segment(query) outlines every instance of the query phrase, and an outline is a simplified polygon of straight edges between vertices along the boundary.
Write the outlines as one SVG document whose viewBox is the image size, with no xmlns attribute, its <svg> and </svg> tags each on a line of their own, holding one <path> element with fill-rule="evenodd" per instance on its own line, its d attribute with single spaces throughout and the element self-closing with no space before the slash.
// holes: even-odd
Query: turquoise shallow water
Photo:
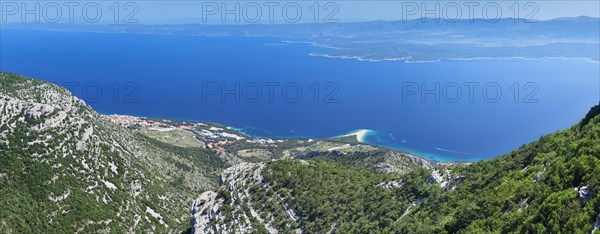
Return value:
<svg viewBox="0 0 600 234">
<path fill-rule="evenodd" d="M 2 30 L 0 40 L 0 71 L 13 72 L 54 82 L 71 87 L 74 94 L 82 98 L 101 113 L 112 113 L 218 122 L 235 127 L 248 134 L 265 137 L 321 138 L 342 135 L 358 129 L 372 129 L 365 142 L 407 151 L 439 161 L 467 160 L 472 161 L 493 157 L 537 139 L 542 135 L 566 128 L 576 123 L 599 98 L 599 64 L 578 60 L 545 59 L 541 60 L 481 60 L 407 64 L 400 61 L 368 62 L 307 56 L 310 52 L 325 50 L 305 45 L 281 45 L 279 38 L 217 37 L 203 37 L 168 35 L 150 35 Z M 219 93 L 207 95 L 207 84 L 226 89 L 234 89 L 237 84 L 248 89 L 238 102 L 235 95 Z M 446 96 L 420 92 L 408 96 L 406 88 L 435 89 L 437 84 Z M 266 83 L 278 84 L 270 101 Z M 258 96 L 254 84 L 258 84 L 262 92 L 258 101 L 248 100 Z M 300 89 L 301 96 L 291 88 L 287 93 L 282 91 L 286 85 Z M 483 96 L 483 87 L 494 85 L 487 95 Z M 464 84 L 477 84 L 471 93 Z M 497 96 L 499 100 L 492 102 L 485 100 Z M 493 87 L 499 87 L 500 93 L 495 93 Z M 285 100 L 298 96 L 298 101 Z M 455 84 L 462 90 L 459 96 Z"/>
</svg>

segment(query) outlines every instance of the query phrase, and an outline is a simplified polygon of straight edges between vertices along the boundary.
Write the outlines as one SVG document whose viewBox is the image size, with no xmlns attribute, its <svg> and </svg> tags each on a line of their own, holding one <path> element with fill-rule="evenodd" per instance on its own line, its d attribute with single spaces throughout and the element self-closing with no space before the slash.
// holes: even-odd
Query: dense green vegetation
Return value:
<svg viewBox="0 0 600 234">
<path fill-rule="evenodd" d="M 600 212 L 600 116 L 596 105 L 580 123 L 569 129 L 545 136 L 506 155 L 468 165 L 455 165 L 447 167 L 454 176 L 455 188 L 443 188 L 431 179 L 431 169 L 417 169 L 400 176 L 375 173 L 361 168 L 361 160 L 372 159 L 360 154 L 348 156 L 343 161 L 335 155 L 322 155 L 308 160 L 309 164 L 294 160 L 271 161 L 263 173 L 271 191 L 252 190 L 259 200 L 269 201 L 268 197 L 276 193 L 285 200 L 301 219 L 295 225 L 275 225 L 286 230 L 297 228 L 310 232 L 326 232 L 333 229 L 341 233 L 391 232 L 406 233 L 476 233 L 486 232 L 551 233 L 590 233 Z M 402 181 L 402 186 L 390 189 L 376 185 L 391 181 Z M 415 205 L 406 215 L 401 216 L 412 201 Z M 275 208 L 269 212 L 278 213 L 276 205 L 269 205 Z"/>
<path fill-rule="evenodd" d="M 545 136 L 537 141 L 522 147 L 504 156 L 466 166 L 455 167 L 455 172 L 464 176 L 464 179 L 456 190 L 445 193 L 434 199 L 429 199 L 421 209 L 408 219 L 405 226 L 409 229 L 415 223 L 419 223 L 423 226 L 435 226 L 440 230 L 451 232 L 462 230 L 473 232 L 482 231 L 556 233 L 590 232 L 600 211 L 600 197 L 598 193 L 600 186 L 600 117 L 595 106 L 581 123 L 569 129 Z M 580 199 L 576 190 L 586 185 L 590 196 L 586 199 Z"/>
<path fill-rule="evenodd" d="M 396 167 L 392 174 L 403 174 L 416 168 L 423 167 L 416 162 L 408 161 L 404 153 L 382 148 L 378 148 L 374 150 L 355 151 L 351 153 L 343 153 L 336 151 L 323 151 L 315 152 L 309 157 L 300 157 L 303 158 L 308 158 L 334 162 L 358 168 L 365 169 L 372 172 L 380 172 L 382 165 Z M 434 164 L 425 160 L 421 160 L 429 166 Z"/>
<path fill-rule="evenodd" d="M 403 183 L 403 189 L 388 189 L 378 185 L 382 182 L 400 180 L 397 176 L 386 174 L 373 173 L 356 168 L 320 160 L 312 160 L 310 165 L 303 164 L 296 160 L 286 160 L 269 163 L 269 170 L 264 174 L 265 180 L 273 186 L 274 190 L 283 196 L 300 218 L 300 228 L 311 233 L 335 228 L 336 232 L 345 233 L 352 233 L 358 230 L 372 231 L 390 231 L 393 225 L 410 203 L 419 197 L 426 196 L 437 188 L 427 185 L 426 170 L 420 169 L 414 171 L 414 179 Z"/>
</svg>

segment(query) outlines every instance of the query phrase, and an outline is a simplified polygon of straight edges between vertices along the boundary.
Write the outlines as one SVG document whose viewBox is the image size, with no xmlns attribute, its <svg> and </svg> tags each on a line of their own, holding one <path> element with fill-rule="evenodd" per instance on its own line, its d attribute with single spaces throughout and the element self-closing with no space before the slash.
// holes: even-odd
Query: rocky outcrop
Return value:
<svg viewBox="0 0 600 234">
<path fill-rule="evenodd" d="M 202 193 L 193 203 L 191 210 L 191 217 L 192 233 L 250 233 L 259 232 L 278 233 L 278 231 L 274 226 L 275 218 L 273 212 L 278 212 L 292 222 L 298 222 L 299 218 L 296 213 L 284 200 L 277 192 L 272 189 L 271 185 L 265 182 L 263 178 L 265 167 L 265 163 L 241 163 L 224 170 L 221 176 L 221 188 L 215 192 L 209 191 Z M 267 199 L 273 204 L 267 208 L 263 201 L 256 197 L 257 190 L 266 191 L 270 194 Z M 301 233 L 301 229 L 296 229 L 295 233 Z"/>
<path fill-rule="evenodd" d="M 427 168 L 431 168 L 433 167 L 433 163 L 430 161 L 423 158 L 419 157 L 409 154 L 404 154 L 405 160 L 410 163 L 419 165 L 420 167 Z"/>
<path fill-rule="evenodd" d="M 385 188 L 390 190 L 396 188 L 400 188 L 403 184 L 402 180 L 398 180 L 400 181 L 396 181 L 382 182 L 377 185 L 380 187 Z"/>
<path fill-rule="evenodd" d="M 139 180 L 135 180 L 131 182 L 131 193 L 133 197 L 140 195 L 140 194 L 142 191 L 142 184 Z"/>
<path fill-rule="evenodd" d="M 590 195 L 590 190 L 588 185 L 584 186 L 583 186 L 577 189 L 578 191 L 578 196 L 580 200 L 580 201 L 584 202 L 589 199 L 591 194 Z"/>
<path fill-rule="evenodd" d="M 404 174 L 412 170 L 416 167 L 427 168 L 432 168 L 434 164 L 433 162 L 404 152 L 389 152 L 383 156 L 383 161 L 376 164 L 373 167 L 374 170 L 381 173 Z"/>
<path fill-rule="evenodd" d="M 191 219 L 192 233 L 246 233 L 251 232 L 256 229 L 255 225 L 262 225 L 271 233 L 277 233 L 270 226 L 269 222 L 261 218 L 258 211 L 256 211 L 251 201 L 249 189 L 252 185 L 267 186 L 263 181 L 262 172 L 265 165 L 262 163 L 241 163 L 224 170 L 221 176 L 221 187 L 218 192 L 208 191 L 201 194 L 199 198 L 194 201 L 191 210 L 192 215 Z M 226 217 L 232 214 L 239 214 L 235 217 Z"/>
<path fill-rule="evenodd" d="M 440 185 L 443 189 L 445 191 L 447 191 L 455 189 L 458 184 L 462 180 L 462 176 L 460 175 L 453 175 L 450 170 L 446 169 L 442 170 L 434 170 L 431 172 L 431 176 L 429 180 L 429 184 L 433 184 L 436 183 Z"/>
<path fill-rule="evenodd" d="M 403 214 L 401 215 L 399 219 L 401 219 L 410 213 L 412 210 L 414 208 L 423 202 L 423 198 L 418 198 L 410 203 L 408 207 L 404 210 Z"/>
</svg>

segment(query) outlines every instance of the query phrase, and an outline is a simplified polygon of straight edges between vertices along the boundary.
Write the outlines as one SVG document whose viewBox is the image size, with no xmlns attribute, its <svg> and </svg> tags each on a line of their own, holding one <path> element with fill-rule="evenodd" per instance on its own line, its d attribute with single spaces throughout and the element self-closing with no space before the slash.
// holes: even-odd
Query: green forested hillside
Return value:
<svg viewBox="0 0 600 234">
<path fill-rule="evenodd" d="M 215 200 L 200 199 L 198 204 L 220 204 L 230 202 L 250 207 L 265 221 L 251 226 L 256 231 L 265 227 L 285 232 L 301 230 L 311 233 L 325 233 L 331 231 L 339 233 L 371 233 L 375 232 L 416 233 L 479 233 L 483 232 L 512 233 L 590 233 L 600 217 L 600 198 L 599 193 L 600 179 L 600 106 L 595 106 L 581 122 L 568 129 L 545 136 L 506 155 L 477 163 L 416 169 L 402 175 L 378 173 L 358 167 L 346 160 L 334 160 L 347 155 L 330 155 L 303 160 L 292 159 L 268 162 L 260 172 L 264 178 L 251 180 L 241 183 L 235 179 L 247 178 L 249 173 L 239 172 L 236 176 L 228 175 Z M 237 230 L 236 222 L 222 223 L 217 217 L 231 215 L 229 210 L 218 209 L 212 220 L 197 218 L 200 224 L 195 229 L 213 226 L 213 230 Z M 232 217 L 245 216 L 243 210 Z M 235 181 L 236 186 L 231 186 L 230 181 Z M 223 201 L 220 197 L 231 197 Z M 207 210 L 199 206 L 198 210 Z"/>
<path fill-rule="evenodd" d="M 598 114 L 600 106 L 595 106 L 581 122 L 569 129 L 545 136 L 504 156 L 466 166 L 458 166 L 452 169 L 463 178 L 455 190 L 437 194 L 425 200 L 423 204 L 414 214 L 407 217 L 400 227 L 404 230 L 417 230 L 424 227 L 433 227 L 438 231 L 456 232 L 460 231 L 473 232 L 483 232 L 576 233 L 590 233 L 600 213 L 600 198 L 598 194 L 600 183 L 600 118 Z"/>
<path fill-rule="evenodd" d="M 218 186 L 218 173 L 229 165 L 211 151 L 199 148 L 183 148 L 165 144 L 131 132 L 110 122 L 58 85 L 13 74 L 0 73 L 0 233 L 59 233 L 86 232 L 174 232 L 186 230 L 189 226 L 189 207 L 195 194 Z"/>
<path fill-rule="evenodd" d="M 408 180 L 403 180 L 396 176 L 380 173 L 374 173 L 326 161 L 316 160 L 311 160 L 309 164 L 303 164 L 296 160 L 270 162 L 264 174 L 266 182 L 272 185 L 273 189 L 290 204 L 290 209 L 294 210 L 300 221 L 298 227 L 305 231 L 312 233 L 330 229 L 340 233 L 352 233 L 360 230 L 367 231 L 391 231 L 396 222 L 413 201 L 434 191 L 435 187 L 428 185 L 428 171 L 424 169 L 418 169 L 412 172 L 412 178 Z M 394 182 L 401 184 L 402 189 L 395 188 L 389 189 L 386 185 Z M 265 195 L 257 192 L 258 200 L 270 201 Z M 275 222 L 275 225 L 282 225 Z"/>
</svg>

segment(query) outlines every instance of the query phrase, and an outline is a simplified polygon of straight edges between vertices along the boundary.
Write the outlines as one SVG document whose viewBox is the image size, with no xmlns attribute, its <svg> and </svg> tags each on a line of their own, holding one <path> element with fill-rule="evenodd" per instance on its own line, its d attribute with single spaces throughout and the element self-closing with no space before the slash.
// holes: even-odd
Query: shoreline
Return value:
<svg viewBox="0 0 600 234">
<path fill-rule="evenodd" d="M 267 131 L 253 127 L 251 128 L 262 131 L 269 134 L 269 136 L 262 136 L 250 133 L 244 130 L 245 127 L 236 127 L 213 121 L 205 121 L 197 119 L 183 119 L 174 117 L 133 115 L 129 114 L 107 113 L 99 113 L 103 116 L 126 116 L 138 118 L 159 119 L 181 121 L 186 121 L 198 123 L 215 125 L 223 127 L 248 137 L 260 139 L 273 139 L 277 140 L 288 139 L 304 139 L 308 140 L 319 139 L 334 139 L 343 137 L 354 136 L 359 143 L 373 146 L 386 148 L 395 151 L 404 152 L 420 158 L 441 163 L 456 162 L 474 162 L 486 159 L 479 157 L 470 160 L 456 159 L 448 155 L 442 155 L 430 152 L 425 152 L 406 147 L 399 145 L 379 144 L 375 142 L 370 142 L 366 139 L 370 136 L 377 135 L 378 131 L 367 129 L 356 129 L 344 134 L 327 137 L 317 137 L 301 136 L 297 137 L 283 136 L 277 136 Z"/>
<path fill-rule="evenodd" d="M 366 142 L 366 137 L 369 135 L 373 135 L 377 133 L 376 131 L 367 129 L 357 129 L 359 130 L 350 131 L 352 132 L 339 136 L 335 136 L 330 138 L 335 138 L 352 136 L 356 136 L 357 141 L 361 143 L 369 144 L 370 143 Z"/>
</svg>

